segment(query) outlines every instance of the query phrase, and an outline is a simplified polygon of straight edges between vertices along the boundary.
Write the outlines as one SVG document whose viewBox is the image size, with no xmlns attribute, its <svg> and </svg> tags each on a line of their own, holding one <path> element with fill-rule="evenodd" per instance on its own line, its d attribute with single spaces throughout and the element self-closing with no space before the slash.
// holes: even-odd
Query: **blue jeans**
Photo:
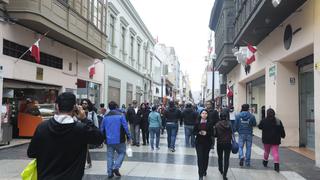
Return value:
<svg viewBox="0 0 320 180">
<path fill-rule="evenodd" d="M 178 128 L 178 124 L 176 123 L 170 123 L 170 122 L 166 124 L 167 133 L 167 137 L 168 147 L 169 148 L 175 149 L 175 144 Z"/>
<path fill-rule="evenodd" d="M 190 147 L 190 144 L 191 144 L 191 147 L 193 147 L 195 146 L 195 135 L 193 134 L 193 130 L 194 126 L 190 125 L 184 125 L 185 129 L 185 143 L 187 147 Z M 191 143 L 190 143 L 190 139 L 191 139 Z"/>
<path fill-rule="evenodd" d="M 125 143 L 121 143 L 119 144 L 108 144 L 107 147 L 107 170 L 108 176 L 111 176 L 114 169 L 118 169 L 120 168 L 125 157 L 126 151 L 126 145 Z M 115 151 L 117 153 L 117 157 L 118 158 L 114 159 L 115 155 Z"/>
<path fill-rule="evenodd" d="M 250 134 L 239 134 L 239 157 L 240 159 L 245 158 L 245 161 L 246 165 L 250 165 L 251 152 L 252 142 L 252 136 L 254 135 Z M 245 143 L 246 145 L 246 154 L 244 158 L 243 148 Z"/>
<path fill-rule="evenodd" d="M 156 135 L 156 148 L 159 148 L 160 134 L 160 127 L 149 127 L 150 139 L 151 148 L 154 149 L 154 141 Z"/>
</svg>

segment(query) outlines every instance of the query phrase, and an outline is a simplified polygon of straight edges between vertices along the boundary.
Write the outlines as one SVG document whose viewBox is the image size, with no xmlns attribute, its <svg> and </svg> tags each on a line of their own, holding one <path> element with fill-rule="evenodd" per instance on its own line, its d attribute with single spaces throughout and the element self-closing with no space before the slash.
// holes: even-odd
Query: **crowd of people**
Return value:
<svg viewBox="0 0 320 180">
<path fill-rule="evenodd" d="M 160 137 L 166 130 L 167 136 L 167 148 L 172 152 L 176 152 L 176 140 L 179 126 L 184 128 L 185 138 L 185 147 L 195 148 L 197 156 L 198 172 L 200 180 L 207 175 L 207 171 L 210 151 L 216 148 L 218 156 L 218 169 L 224 180 L 228 179 L 227 175 L 230 155 L 233 145 L 234 132 L 238 132 L 239 158 L 239 165 L 250 167 L 251 151 L 253 132 L 253 128 L 257 123 L 254 115 L 250 113 L 248 104 L 243 104 L 240 112 L 235 112 L 233 107 L 220 109 L 214 108 L 213 101 L 207 101 L 204 108 L 188 103 L 183 107 L 177 105 L 174 101 L 170 101 L 167 106 L 161 104 L 157 106 L 146 103 L 139 104 L 134 100 L 127 109 L 124 104 L 120 107 L 113 101 L 109 102 L 107 107 L 101 103 L 100 109 L 96 110 L 89 99 L 83 99 L 77 106 L 75 94 L 69 93 L 63 93 L 57 98 L 56 115 L 48 121 L 43 122 L 37 129 L 28 148 L 28 156 L 37 159 L 38 179 L 76 179 L 81 179 L 84 173 L 84 169 L 93 167 L 89 152 L 91 148 L 102 148 L 106 143 L 107 155 L 107 177 L 122 176 L 119 170 L 125 157 L 127 144 L 138 147 L 150 145 L 150 152 L 159 150 Z M 280 120 L 275 117 L 275 111 L 270 108 L 267 112 L 267 116 L 261 120 L 258 126 L 262 131 L 262 140 L 264 148 L 263 166 L 267 167 L 270 151 L 272 151 L 274 160 L 274 170 L 279 172 L 279 145 L 285 136 L 284 128 Z M 246 153 L 242 152 L 246 145 Z"/>
</svg>

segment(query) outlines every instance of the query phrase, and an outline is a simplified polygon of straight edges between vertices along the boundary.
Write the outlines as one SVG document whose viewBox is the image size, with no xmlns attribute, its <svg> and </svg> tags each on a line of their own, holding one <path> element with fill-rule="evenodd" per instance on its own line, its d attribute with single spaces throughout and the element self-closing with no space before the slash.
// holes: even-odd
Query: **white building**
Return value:
<svg viewBox="0 0 320 180">
<path fill-rule="evenodd" d="M 108 102 L 112 100 L 120 104 L 118 105 L 124 104 L 129 105 L 133 100 L 137 100 L 140 103 L 146 101 L 148 102 L 152 100 L 152 73 L 153 49 L 155 42 L 153 38 L 129 0 L 109 0 L 109 6 L 108 37 L 107 44 L 109 45 L 107 48 L 108 58 L 104 59 L 105 67 L 105 102 Z"/>
</svg>

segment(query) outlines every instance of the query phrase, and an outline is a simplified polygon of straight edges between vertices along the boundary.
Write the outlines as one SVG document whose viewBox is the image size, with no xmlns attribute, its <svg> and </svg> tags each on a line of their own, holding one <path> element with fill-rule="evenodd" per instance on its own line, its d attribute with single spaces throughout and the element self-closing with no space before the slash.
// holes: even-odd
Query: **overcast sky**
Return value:
<svg viewBox="0 0 320 180">
<path fill-rule="evenodd" d="M 187 71 L 190 76 L 192 91 L 200 90 L 201 86 L 201 78 L 205 65 L 204 57 L 207 55 L 208 49 L 208 42 L 210 31 L 208 27 L 211 10 L 215 0 L 130 0 L 143 21 L 153 36 L 158 38 L 159 42 L 175 48 L 178 57 L 183 71 Z"/>
</svg>

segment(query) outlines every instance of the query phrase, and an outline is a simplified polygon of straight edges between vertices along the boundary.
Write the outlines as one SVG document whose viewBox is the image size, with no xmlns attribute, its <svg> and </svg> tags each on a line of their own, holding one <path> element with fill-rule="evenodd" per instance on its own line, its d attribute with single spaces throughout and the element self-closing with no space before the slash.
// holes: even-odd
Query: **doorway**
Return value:
<svg viewBox="0 0 320 180">
<path fill-rule="evenodd" d="M 299 106 L 300 115 L 299 126 L 300 126 L 299 130 L 300 136 L 300 146 L 310 148 L 308 149 L 314 150 L 315 146 L 315 142 L 314 111 L 314 76 L 313 63 L 305 65 L 299 67 L 299 100 L 300 108 Z"/>
</svg>

